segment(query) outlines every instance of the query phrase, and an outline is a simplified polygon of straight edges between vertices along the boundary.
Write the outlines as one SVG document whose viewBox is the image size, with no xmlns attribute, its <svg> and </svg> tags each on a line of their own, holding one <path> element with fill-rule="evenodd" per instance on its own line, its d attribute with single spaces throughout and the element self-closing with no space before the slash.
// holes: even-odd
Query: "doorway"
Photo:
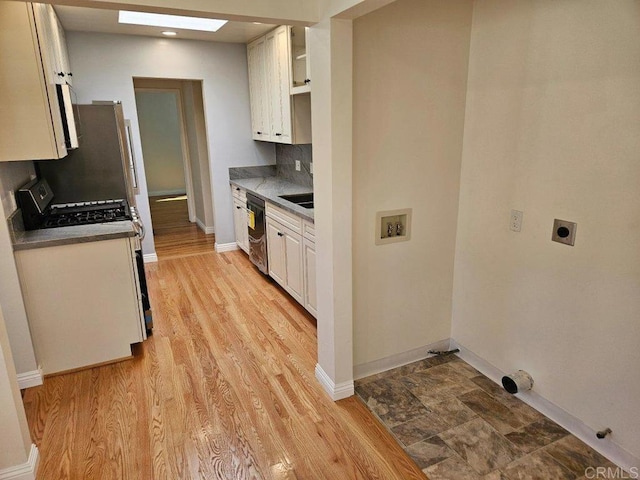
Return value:
<svg viewBox="0 0 640 480">
<path fill-rule="evenodd" d="M 201 82 L 167 79 L 134 78 L 134 86 L 146 179 L 156 252 L 159 258 L 214 250 L 213 209 L 209 168 L 209 157 L 207 147 Z"/>
</svg>

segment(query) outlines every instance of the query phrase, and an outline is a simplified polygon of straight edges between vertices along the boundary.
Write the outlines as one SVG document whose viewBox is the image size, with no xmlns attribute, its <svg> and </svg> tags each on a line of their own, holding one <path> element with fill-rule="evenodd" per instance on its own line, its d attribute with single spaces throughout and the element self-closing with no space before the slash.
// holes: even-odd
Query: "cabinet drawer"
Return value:
<svg viewBox="0 0 640 480">
<path fill-rule="evenodd" d="M 303 234 L 304 238 L 305 238 L 313 242 L 315 242 L 315 227 L 313 223 L 307 220 L 303 220 L 302 225 Z"/>
<path fill-rule="evenodd" d="M 296 215 L 288 212 L 266 201 L 266 216 L 274 219 L 286 227 L 292 230 L 296 233 L 302 235 L 302 219 Z"/>
<path fill-rule="evenodd" d="M 232 185 L 231 188 L 233 197 L 241 202 L 246 205 L 246 190 L 234 185 Z"/>
</svg>

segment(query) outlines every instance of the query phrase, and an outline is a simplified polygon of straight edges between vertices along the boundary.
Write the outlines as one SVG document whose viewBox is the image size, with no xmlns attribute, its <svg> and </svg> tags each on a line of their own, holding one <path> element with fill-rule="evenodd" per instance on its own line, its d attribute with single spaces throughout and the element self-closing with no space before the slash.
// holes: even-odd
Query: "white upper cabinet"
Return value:
<svg viewBox="0 0 640 480">
<path fill-rule="evenodd" d="M 72 83 L 72 75 L 68 58 L 65 33 L 51 4 L 44 4 L 34 3 L 33 8 L 41 49 L 47 53 L 42 57 L 45 70 L 48 71 L 50 80 L 57 84 Z"/>
<path fill-rule="evenodd" d="M 290 88 L 290 93 L 293 95 L 303 93 L 310 92 L 311 88 L 310 83 L 310 68 L 308 51 L 307 46 L 308 27 L 291 27 L 291 35 L 290 46 L 291 50 L 290 59 L 291 63 Z"/>
<path fill-rule="evenodd" d="M 247 51 L 248 59 L 249 87 L 250 87 L 251 111 L 252 137 L 256 140 L 270 140 L 270 133 L 268 130 L 269 119 L 268 121 L 269 110 L 268 99 L 266 92 L 265 49 L 265 36 L 248 45 Z"/>
<path fill-rule="evenodd" d="M 259 38 L 248 45 L 248 60 L 252 129 L 252 139 L 290 144 L 311 144 L 311 126 L 310 95 L 308 89 L 306 94 L 291 96 L 292 75 L 291 44 L 291 26 L 281 26 Z"/>
<path fill-rule="evenodd" d="M 0 116 L 0 161 L 30 160 L 63 158 L 67 153 L 61 113 L 57 95 L 56 84 L 66 83 L 70 72 L 63 33 L 53 9 L 50 5 L 1 1 L 0 6 L 0 57 L 2 65 L 0 72 L 0 101 L 6 114 Z"/>
</svg>

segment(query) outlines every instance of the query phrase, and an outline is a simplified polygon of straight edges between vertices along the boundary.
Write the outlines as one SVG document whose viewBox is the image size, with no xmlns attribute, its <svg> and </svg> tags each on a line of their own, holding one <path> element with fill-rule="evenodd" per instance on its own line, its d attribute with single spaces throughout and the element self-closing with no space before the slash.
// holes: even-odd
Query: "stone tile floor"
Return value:
<svg viewBox="0 0 640 480">
<path fill-rule="evenodd" d="M 589 467 L 609 467 L 615 470 L 616 466 L 565 430 L 505 390 L 453 354 L 430 358 L 356 381 L 356 393 L 394 436 L 430 480 L 582 480 L 594 477 Z"/>
</svg>

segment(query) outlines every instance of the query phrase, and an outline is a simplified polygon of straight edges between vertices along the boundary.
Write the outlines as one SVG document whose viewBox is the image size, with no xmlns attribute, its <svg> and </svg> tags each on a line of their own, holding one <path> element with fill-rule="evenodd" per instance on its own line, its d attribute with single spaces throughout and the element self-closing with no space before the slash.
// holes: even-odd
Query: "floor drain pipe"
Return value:
<svg viewBox="0 0 640 480">
<path fill-rule="evenodd" d="M 502 377 L 502 384 L 506 391 L 512 394 L 515 394 L 520 392 L 529 390 L 532 388 L 534 381 L 530 374 L 523 370 L 519 370 L 516 372 Z"/>
</svg>

